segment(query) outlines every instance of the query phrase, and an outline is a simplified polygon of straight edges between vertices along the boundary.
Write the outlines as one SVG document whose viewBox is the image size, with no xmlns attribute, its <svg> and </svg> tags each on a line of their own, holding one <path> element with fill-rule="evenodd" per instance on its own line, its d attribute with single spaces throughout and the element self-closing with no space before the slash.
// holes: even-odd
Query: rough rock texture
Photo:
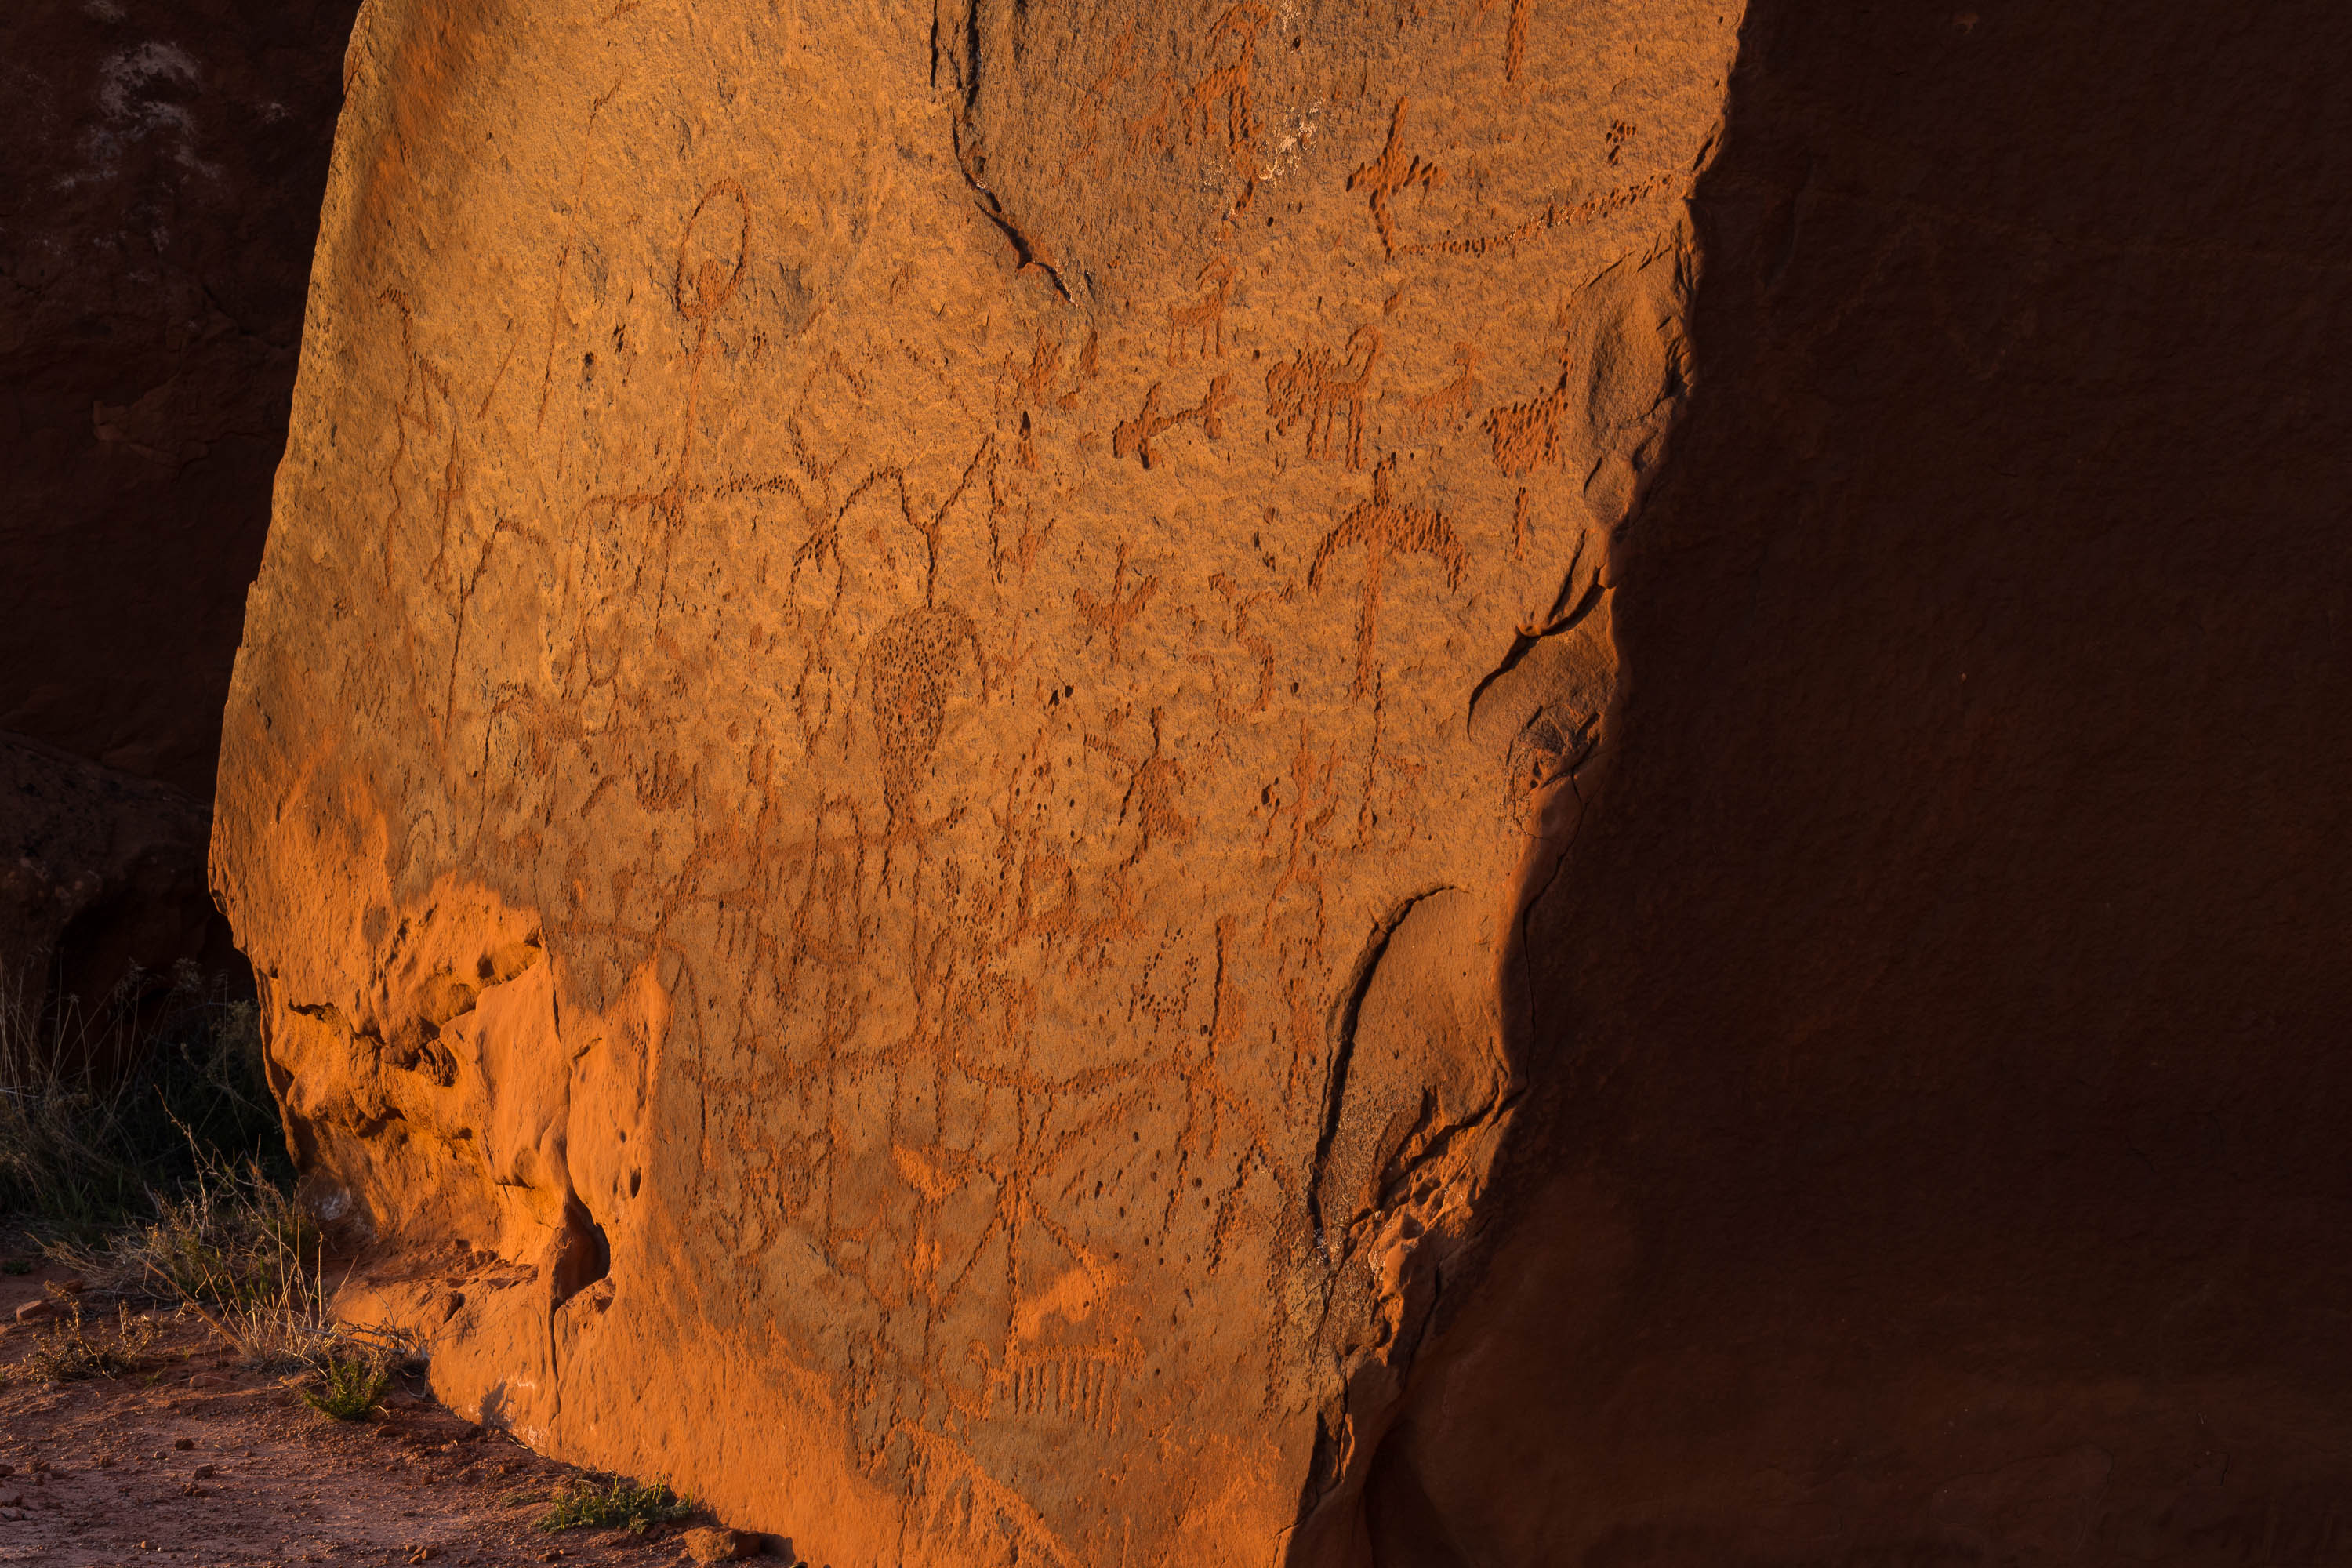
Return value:
<svg viewBox="0 0 2352 1568">
<path fill-rule="evenodd" d="M 22 0 L 0 10 L 0 726 L 206 800 L 213 791 L 218 728 L 247 585 L 260 556 L 272 474 L 281 454 L 304 295 L 353 0 Z"/>
<path fill-rule="evenodd" d="M 163 978 L 183 959 L 215 971 L 236 962 L 205 888 L 205 865 L 210 822 L 204 806 L 167 786 L 122 774 L 26 739 L 0 732 L 0 1004 L 26 1006 L 37 1014 L 61 996 L 78 997 L 88 1021 L 136 969 Z"/>
<path fill-rule="evenodd" d="M 229 713 L 215 871 L 265 979 L 280 1090 L 331 1205 L 385 1241 L 357 1301 L 426 1329 L 443 1391 L 566 1456 L 669 1477 L 831 1563 L 2279 1561 L 2336 1550 L 2347 1491 L 2342 1020 L 2350 1014 L 2347 463 L 2344 19 L 2321 5 L 1939 8 L 1493 5 L 896 10 L 375 2 L 354 46 L 289 461 Z"/>
<path fill-rule="evenodd" d="M 1541 10 L 1528 0 L 1396 13 L 1247 1 L 1097 10 L 372 0 L 355 28 L 286 465 L 226 719 L 214 872 L 258 970 L 289 1120 L 333 1208 L 387 1241 L 361 1309 L 425 1327 L 440 1391 L 562 1455 L 663 1477 L 834 1564 L 1268 1561 L 1307 1510 L 1349 1507 L 1508 1121 L 1528 1029 L 1513 932 L 1563 830 L 1614 679 L 1605 542 L 1657 463 L 1685 384 L 1686 196 L 1717 128 L 1738 16 L 1710 4 Z"/>
<path fill-rule="evenodd" d="M 2352 954 L 2352 410 L 2340 349 L 2352 327 L 2352 108 L 2330 63 L 2352 47 L 2352 16 L 2334 6 L 1840 7 L 1751 4 L 1717 158 L 1697 185 L 1694 391 L 1663 472 L 1612 561 L 1623 687 L 1577 841 L 1529 927 L 1540 1030 L 1488 1211 L 1510 1240 L 1436 1341 L 1369 1489 L 1375 1561 L 1414 1563 L 2314 1563 L 2340 1556 L 2352 1516 L 2352 1372 L 2340 1316 L 2352 1293 L 2352 1200 L 2343 1152 Z"/>
</svg>

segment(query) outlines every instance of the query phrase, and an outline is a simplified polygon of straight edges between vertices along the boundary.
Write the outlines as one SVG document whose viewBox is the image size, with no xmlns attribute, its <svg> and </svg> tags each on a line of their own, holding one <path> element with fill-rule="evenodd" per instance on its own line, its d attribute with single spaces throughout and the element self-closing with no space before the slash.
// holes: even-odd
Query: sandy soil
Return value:
<svg viewBox="0 0 2352 1568">
<path fill-rule="evenodd" d="M 574 1472 L 434 1405 L 415 1387 L 395 1391 L 371 1421 L 343 1424 L 315 1413 L 278 1379 L 237 1369 L 202 1327 L 159 1315 L 162 1333 L 133 1375 L 54 1384 L 35 1381 L 26 1368 L 37 1328 L 14 1324 L 15 1310 L 63 1272 L 47 1266 L 27 1276 L 0 1276 L 0 1563 L 80 1565 L 151 1564 L 229 1565 L 446 1563 L 455 1568 L 544 1563 L 652 1565 L 688 1561 L 677 1525 L 635 1536 L 620 1531 L 543 1533 L 533 1527 L 551 1493 Z"/>
</svg>

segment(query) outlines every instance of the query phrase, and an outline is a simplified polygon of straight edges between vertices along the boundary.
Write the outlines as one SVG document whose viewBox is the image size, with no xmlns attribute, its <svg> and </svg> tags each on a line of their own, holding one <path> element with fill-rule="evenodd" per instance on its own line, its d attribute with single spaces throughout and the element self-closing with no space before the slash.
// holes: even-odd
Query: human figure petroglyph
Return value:
<svg viewBox="0 0 2352 1568">
<path fill-rule="evenodd" d="M 749 257 L 751 222 L 748 199 L 739 183 L 725 179 L 709 187 L 689 217 L 680 242 L 673 286 L 673 302 L 681 317 L 706 324 L 731 300 L 740 283 Z"/>
<path fill-rule="evenodd" d="M 967 615 L 956 607 L 923 605 L 901 612 L 881 629 L 868 648 L 866 663 L 871 709 L 881 753 L 881 784 L 892 827 L 911 820 L 914 793 L 926 777 L 944 724 L 950 679 L 962 654 L 970 654 L 975 686 L 981 683 L 985 663 L 978 635 Z"/>
<path fill-rule="evenodd" d="M 1328 565 L 1340 550 L 1360 545 L 1364 551 L 1364 573 L 1358 630 L 1358 658 L 1352 691 L 1360 696 L 1370 689 L 1385 563 L 1393 556 L 1420 552 L 1433 557 L 1444 571 L 1448 587 L 1458 587 L 1466 562 L 1466 552 L 1444 514 L 1432 507 L 1395 501 L 1391 493 L 1396 458 L 1392 455 L 1375 467 L 1371 477 L 1372 494 L 1351 507 L 1320 543 L 1307 575 L 1310 588 L 1320 589 Z"/>
<path fill-rule="evenodd" d="M 1114 666 L 1119 662 L 1121 637 L 1126 627 L 1132 623 L 1149 603 L 1159 584 L 1156 575 L 1144 577 L 1132 592 L 1127 590 L 1129 547 L 1123 542 L 1118 548 L 1113 580 L 1108 598 L 1097 598 L 1084 588 L 1074 589 L 1071 595 L 1084 620 L 1108 636 L 1110 644 L 1109 658 Z"/>
<path fill-rule="evenodd" d="M 1506 38 L 1506 58 L 1505 79 L 1513 83 L 1518 79 L 1523 67 L 1528 31 L 1533 7 L 1533 0 L 1510 0 Z M 1491 12 L 1497 0 L 1477 0 L 1476 14 L 1482 18 Z"/>
</svg>

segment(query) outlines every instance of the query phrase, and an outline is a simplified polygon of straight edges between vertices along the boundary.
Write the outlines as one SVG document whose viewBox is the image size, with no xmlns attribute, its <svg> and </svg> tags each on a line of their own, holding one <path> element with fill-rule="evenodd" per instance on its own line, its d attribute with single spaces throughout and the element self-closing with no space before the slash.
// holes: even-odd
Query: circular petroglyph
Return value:
<svg viewBox="0 0 2352 1568">
<path fill-rule="evenodd" d="M 717 313 L 732 297 L 743 276 L 749 253 L 751 223 L 749 203 L 740 186 L 731 180 L 717 183 L 705 192 L 688 223 L 679 248 L 674 288 L 675 304 L 680 314 L 690 320 L 706 320 Z"/>
</svg>

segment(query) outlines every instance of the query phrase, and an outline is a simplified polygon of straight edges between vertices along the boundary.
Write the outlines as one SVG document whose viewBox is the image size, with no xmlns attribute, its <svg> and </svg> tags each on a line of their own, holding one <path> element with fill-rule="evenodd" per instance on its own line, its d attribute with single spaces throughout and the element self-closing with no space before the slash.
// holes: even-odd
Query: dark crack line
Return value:
<svg viewBox="0 0 2352 1568">
<path fill-rule="evenodd" d="M 965 177 L 974 193 L 976 204 L 982 215 L 1002 232 L 1014 248 L 1020 268 L 1034 267 L 1042 270 L 1064 302 L 1072 302 L 1072 297 L 1055 267 L 1039 258 L 1033 244 L 1018 226 L 1003 215 L 993 195 L 972 180 L 968 171 Z"/>
<path fill-rule="evenodd" d="M 1036 246 L 1005 213 L 996 195 L 977 178 L 962 141 L 963 119 L 970 114 L 978 89 L 978 42 L 976 33 L 967 42 L 971 61 L 963 95 L 966 103 L 951 130 L 956 163 L 973 196 L 978 211 L 1002 232 L 1015 251 L 1018 269 L 1034 267 L 1043 272 L 1065 303 L 1075 302 L 1056 267 L 1040 257 Z"/>
</svg>

